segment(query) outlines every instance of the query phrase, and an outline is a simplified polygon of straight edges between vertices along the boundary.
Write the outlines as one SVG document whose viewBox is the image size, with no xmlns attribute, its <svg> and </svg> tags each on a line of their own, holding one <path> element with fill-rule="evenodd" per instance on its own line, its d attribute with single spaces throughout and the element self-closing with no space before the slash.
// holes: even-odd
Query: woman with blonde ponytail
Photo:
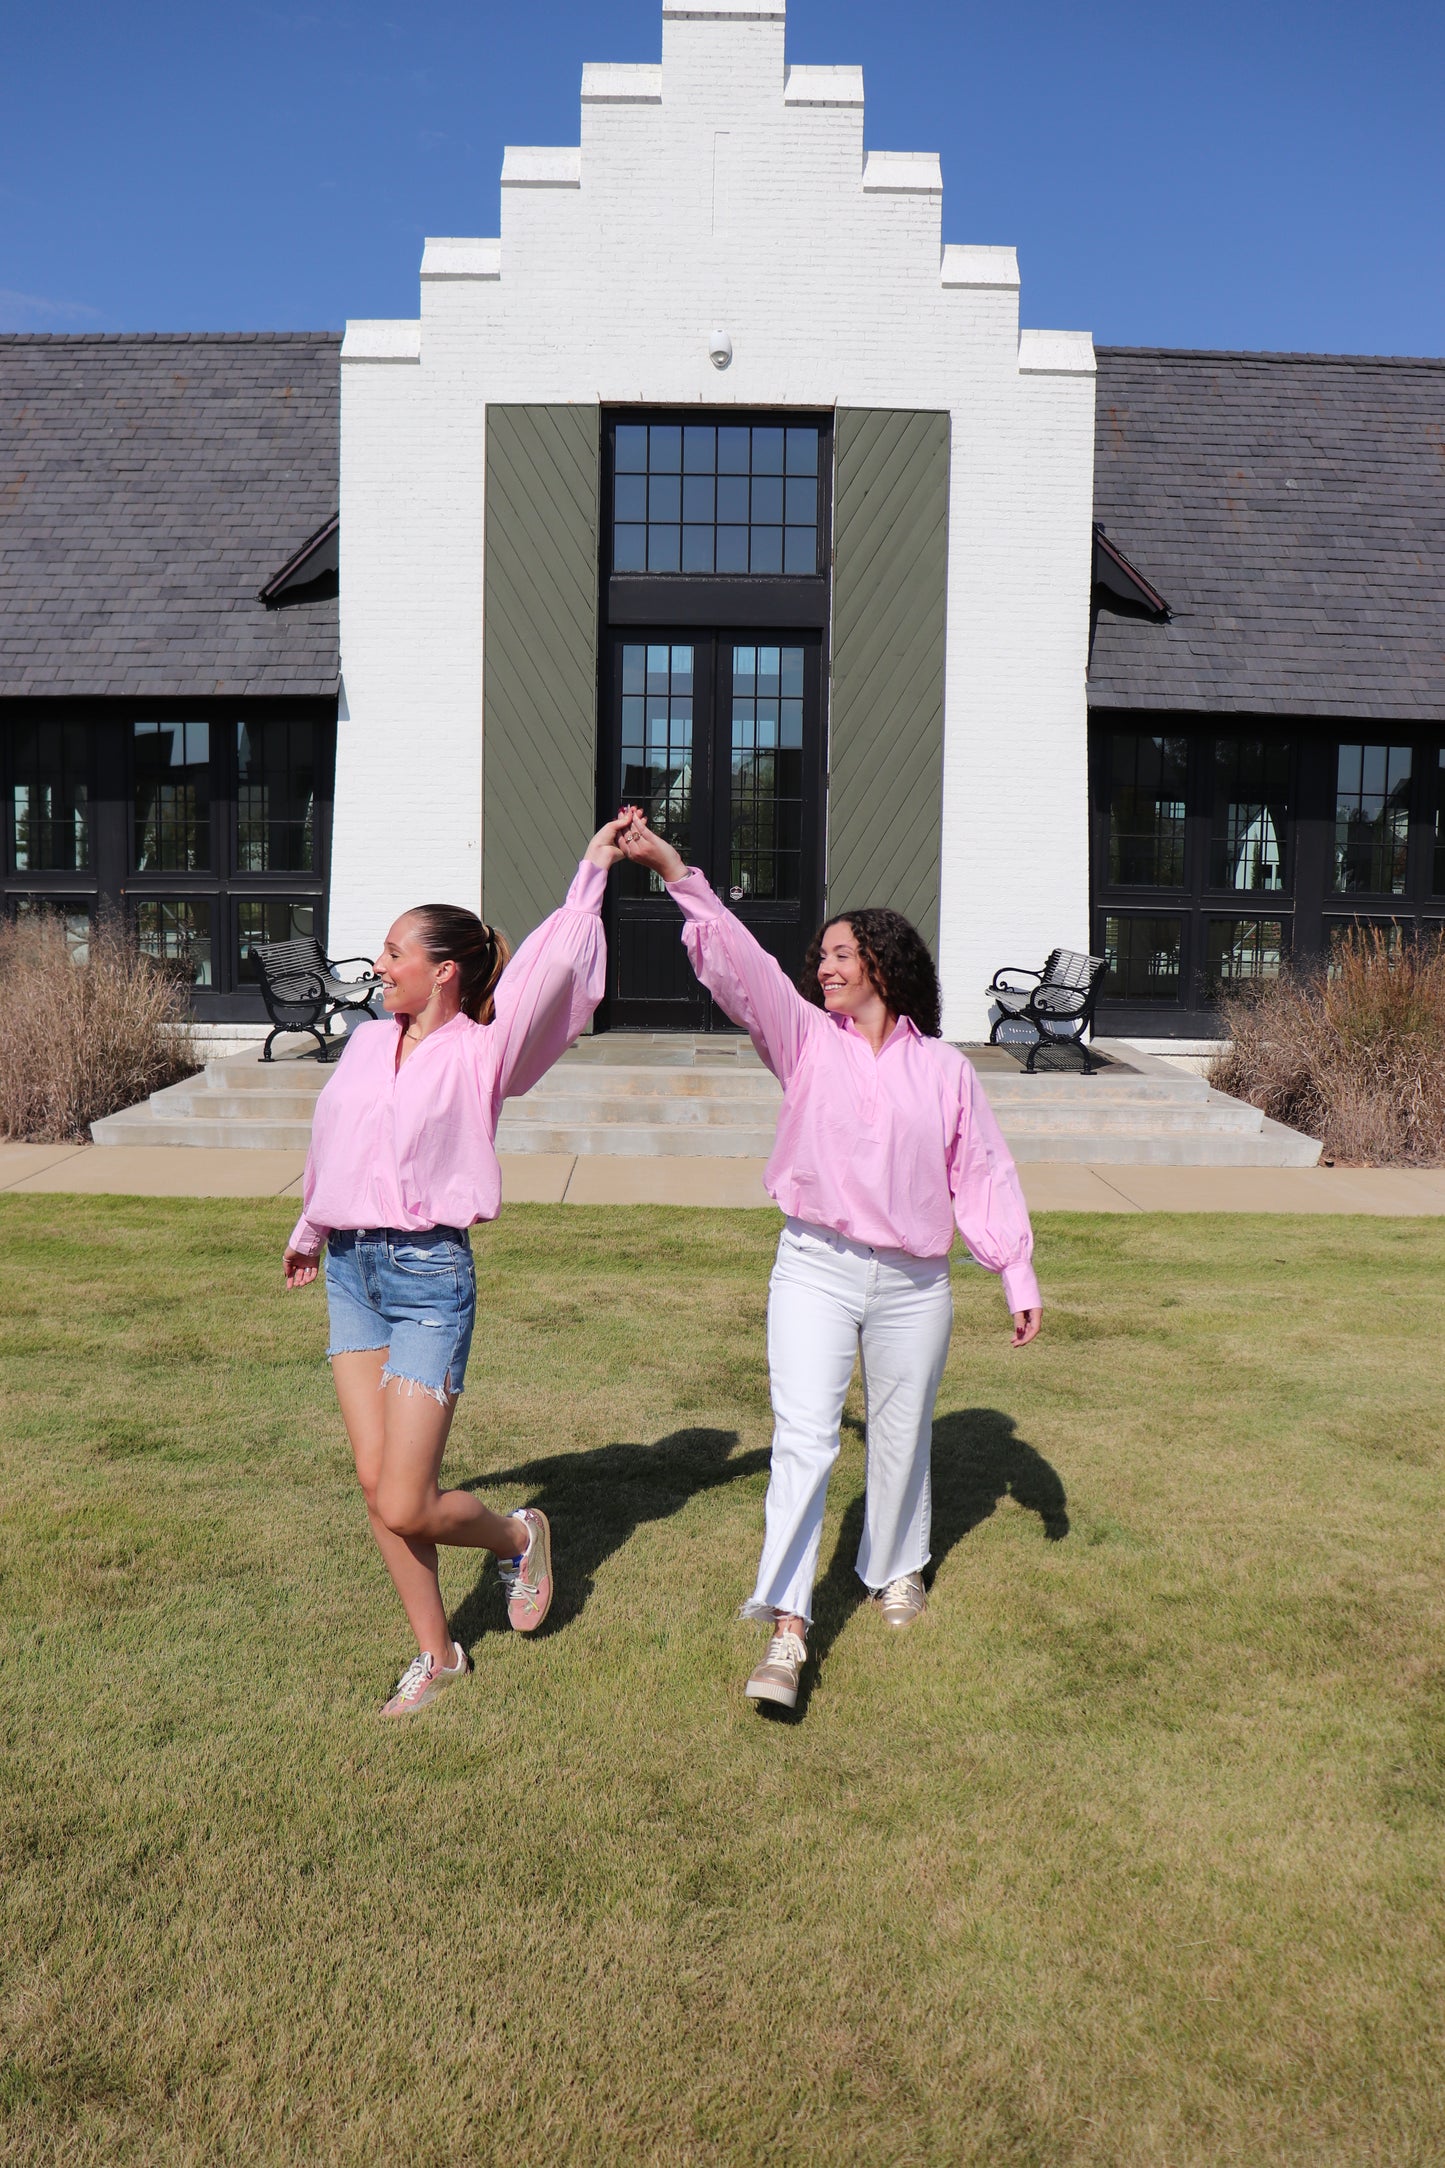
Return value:
<svg viewBox="0 0 1445 2168">
<path fill-rule="evenodd" d="M 468 1228 L 498 1215 L 502 1185 L 493 1140 L 503 1100 L 527 1092 L 580 1033 L 603 994 L 606 957 L 599 910 L 609 868 L 619 860 L 622 820 L 607 823 L 591 841 L 562 907 L 533 932 L 510 960 L 505 938 L 464 908 L 428 904 L 406 912 L 391 926 L 376 965 L 389 1024 L 356 1031 L 317 1104 L 299 1219 L 284 1254 L 288 1289 L 313 1282 L 325 1249 L 333 1378 L 375 1538 L 417 1638 L 418 1650 L 381 1714 L 411 1716 L 468 1672 L 468 1657 L 450 1635 L 436 1571 L 439 1544 L 475 1547 L 495 1552 L 507 1587 L 510 1625 L 525 1634 L 542 1625 L 553 1594 L 550 1529 L 536 1508 L 501 1517 L 465 1490 L 440 1490 L 438 1477 L 474 1330 L 475 1283 Z"/>
</svg>

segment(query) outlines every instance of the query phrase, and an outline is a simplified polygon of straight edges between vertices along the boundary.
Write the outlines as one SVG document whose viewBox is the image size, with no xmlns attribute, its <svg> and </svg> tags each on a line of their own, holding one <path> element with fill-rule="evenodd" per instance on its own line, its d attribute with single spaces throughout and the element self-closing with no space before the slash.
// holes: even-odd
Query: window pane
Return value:
<svg viewBox="0 0 1445 2168">
<path fill-rule="evenodd" d="M 267 718 L 237 723 L 237 868 L 244 873 L 314 870 L 317 859 L 315 834 L 317 735 L 314 723 L 283 718 Z"/>
<path fill-rule="evenodd" d="M 710 525 L 688 525 L 683 528 L 682 571 L 711 574 L 714 569 L 714 528 Z"/>
<path fill-rule="evenodd" d="M 1208 923 L 1205 980 L 1206 998 L 1212 1001 L 1222 992 L 1246 981 L 1278 978 L 1283 956 L 1283 922 L 1279 920 L 1239 918 L 1213 918 Z"/>
<path fill-rule="evenodd" d="M 710 425 L 687 425 L 684 430 L 684 470 L 689 473 L 710 475 L 715 471 L 716 455 L 716 429 Z"/>
<path fill-rule="evenodd" d="M 731 666 L 730 897 L 734 902 L 749 898 L 792 899 L 800 896 L 802 811 L 802 698 L 778 699 L 780 683 L 802 685 L 803 653 L 801 646 L 737 646 L 733 649 Z"/>
<path fill-rule="evenodd" d="M 15 871 L 50 870 L 85 870 L 91 863 L 89 805 L 90 729 L 81 722 L 20 725 L 15 733 L 12 833 Z"/>
<path fill-rule="evenodd" d="M 615 432 L 615 466 L 618 473 L 645 473 L 647 462 L 647 429 L 645 425 L 619 425 Z"/>
<path fill-rule="evenodd" d="M 1105 923 L 1105 954 L 1109 969 L 1103 990 L 1111 1000 L 1137 1002 L 1173 1002 L 1179 999 L 1183 920 L 1178 917 L 1143 917 L 1109 916 Z"/>
<path fill-rule="evenodd" d="M 208 870 L 211 863 L 209 725 L 203 722 L 138 722 L 133 725 L 134 790 L 134 860 L 136 871 Z"/>
<path fill-rule="evenodd" d="M 1214 742 L 1212 760 L 1213 795 L 1209 881 L 1212 886 L 1249 891 L 1279 891 L 1285 887 L 1284 851 L 1289 810 L 1288 797 L 1291 757 L 1288 741 L 1271 738 L 1223 738 Z"/>
<path fill-rule="evenodd" d="M 1374 933 L 1383 936 L 1388 960 L 1392 962 L 1398 958 L 1405 938 L 1405 931 L 1397 921 L 1371 920 L 1360 918 L 1326 919 L 1325 925 L 1328 947 L 1330 976 L 1334 975 L 1339 949 L 1350 936 L 1363 932 Z"/>
<path fill-rule="evenodd" d="M 650 526 L 648 530 L 648 561 L 647 568 L 649 572 L 677 572 L 680 568 L 680 528 L 676 526 Z"/>
<path fill-rule="evenodd" d="M 1372 744 L 1341 744 L 1338 753 L 1333 884 L 1335 892 L 1401 894 L 1405 890 L 1412 750 L 1407 746 Z"/>
<path fill-rule="evenodd" d="M 51 916 L 59 920 L 63 928 L 67 951 L 72 961 L 80 965 L 88 961 L 92 924 L 91 907 L 83 901 L 64 900 L 45 896 L 18 896 L 13 900 L 17 918 Z"/>
<path fill-rule="evenodd" d="M 612 570 L 616 571 L 753 573 L 817 576 L 819 429 L 657 423 L 618 426 L 614 481 Z M 699 531 L 685 537 L 671 530 L 711 527 L 716 520 L 720 528 L 745 530 L 710 540 Z M 637 435 L 646 438 L 647 474 L 642 474 Z"/>
<path fill-rule="evenodd" d="M 622 647 L 623 686 L 646 684 L 646 698 L 625 695 L 619 802 L 637 804 L 646 814 L 651 826 L 687 858 L 690 848 L 693 700 L 693 648 L 687 643 L 642 645 L 628 642 Z M 625 862 L 616 875 L 625 893 L 639 895 L 661 891 L 662 883 L 645 869 Z"/>
<path fill-rule="evenodd" d="M 212 985 L 212 904 L 206 899 L 144 900 L 136 904 L 138 944 L 142 952 L 173 967 L 194 985 L 205 987 Z"/>
<path fill-rule="evenodd" d="M 786 432 L 786 470 L 789 475 L 805 475 L 816 476 L 818 461 L 819 431 L 811 427 L 789 427 Z"/>
<path fill-rule="evenodd" d="M 1445 896 L 1445 748 L 1441 748 L 1438 755 L 1437 780 L 1437 804 L 1433 866 L 1432 894 Z"/>
<path fill-rule="evenodd" d="M 661 473 L 679 473 L 681 464 L 681 428 L 675 425 L 654 424 L 649 426 L 649 443 L 648 460 L 649 472 L 654 475 Z"/>
<path fill-rule="evenodd" d="M 241 900 L 237 905 L 237 952 L 235 960 L 239 981 L 247 983 L 257 983 L 259 974 L 250 950 L 255 946 L 315 936 L 317 907 L 315 901 L 295 901 L 266 898 Z"/>
<path fill-rule="evenodd" d="M 1110 739 L 1110 773 L 1108 879 L 1114 885 L 1177 887 L 1184 881 L 1185 811 L 1187 742 L 1184 738 L 1118 733 Z"/>
</svg>

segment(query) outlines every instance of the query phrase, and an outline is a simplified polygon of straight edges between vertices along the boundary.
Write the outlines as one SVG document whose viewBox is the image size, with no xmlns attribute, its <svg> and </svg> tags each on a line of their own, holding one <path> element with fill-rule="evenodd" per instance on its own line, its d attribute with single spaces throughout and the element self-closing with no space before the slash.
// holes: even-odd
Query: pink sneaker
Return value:
<svg viewBox="0 0 1445 2168">
<path fill-rule="evenodd" d="M 509 1624 L 516 1633 L 536 1632 L 546 1618 L 553 1596 L 550 1532 L 547 1516 L 540 1509 L 526 1508 L 516 1515 L 529 1529 L 528 1547 L 520 1558 L 498 1559 L 498 1569 L 507 1592 Z"/>
<path fill-rule="evenodd" d="M 470 1668 L 469 1660 L 459 1644 L 453 1643 L 455 1663 L 450 1667 L 438 1667 L 431 1655 L 424 1652 L 418 1654 L 403 1674 L 392 1696 L 379 1713 L 385 1718 L 404 1717 L 416 1713 L 438 1697 L 445 1688 L 466 1676 Z"/>
</svg>

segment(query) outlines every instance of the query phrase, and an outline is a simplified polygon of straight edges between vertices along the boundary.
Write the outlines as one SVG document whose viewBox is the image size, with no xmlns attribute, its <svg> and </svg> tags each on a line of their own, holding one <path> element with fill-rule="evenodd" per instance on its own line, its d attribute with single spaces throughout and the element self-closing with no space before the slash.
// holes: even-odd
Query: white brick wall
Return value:
<svg viewBox="0 0 1445 2168">
<path fill-rule="evenodd" d="M 932 156 L 863 152 L 862 76 L 851 68 L 786 68 L 783 14 L 766 0 L 707 0 L 697 13 L 664 0 L 662 66 L 595 66 L 584 70 L 580 148 L 507 150 L 499 239 L 429 241 L 423 264 L 419 324 L 350 324 L 342 353 L 342 682 L 331 931 L 338 952 L 367 949 L 407 903 L 434 899 L 476 904 L 480 885 L 484 410 L 490 400 L 948 408 L 953 421 L 941 960 L 949 1034 L 974 1038 L 986 1027 L 982 988 L 998 963 L 1038 961 L 1054 943 L 1087 946 L 1086 665 L 1092 517 L 1093 351 L 1087 334 L 1018 332 L 1018 269 L 1008 248 L 941 248 L 941 174 Z M 707 357 L 714 325 L 731 334 L 733 362 L 719 372 Z"/>
</svg>

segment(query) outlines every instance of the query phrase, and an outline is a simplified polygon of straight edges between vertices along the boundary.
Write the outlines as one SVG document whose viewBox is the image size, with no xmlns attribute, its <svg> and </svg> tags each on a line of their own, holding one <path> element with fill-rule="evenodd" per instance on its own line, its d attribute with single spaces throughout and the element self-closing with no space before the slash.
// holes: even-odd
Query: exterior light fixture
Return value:
<svg viewBox="0 0 1445 2168">
<path fill-rule="evenodd" d="M 721 370 L 727 368 L 731 362 L 733 351 L 731 338 L 725 329 L 716 328 L 709 333 L 709 356 L 715 368 Z"/>
</svg>

